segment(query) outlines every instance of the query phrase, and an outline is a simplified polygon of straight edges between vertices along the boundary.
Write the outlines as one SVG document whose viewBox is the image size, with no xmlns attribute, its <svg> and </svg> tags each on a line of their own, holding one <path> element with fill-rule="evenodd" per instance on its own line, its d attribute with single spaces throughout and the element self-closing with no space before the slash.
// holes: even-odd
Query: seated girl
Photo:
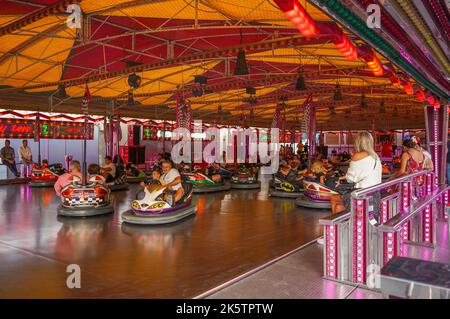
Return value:
<svg viewBox="0 0 450 319">
<path fill-rule="evenodd" d="M 322 161 L 320 160 L 316 160 L 311 166 L 311 172 L 314 176 L 318 183 L 325 184 L 327 171 L 324 166 Z"/>
<path fill-rule="evenodd" d="M 157 167 L 156 167 L 152 170 L 152 174 L 151 179 L 144 182 L 143 180 L 140 184 L 140 185 L 142 188 L 147 189 L 150 193 L 160 188 L 161 184 L 160 179 L 162 175 L 162 171 L 161 168 Z"/>
<path fill-rule="evenodd" d="M 88 181 L 91 182 L 98 182 L 103 183 L 105 182 L 105 178 L 100 174 L 101 168 L 98 164 L 93 164 L 95 163 L 88 165 Z"/>
</svg>

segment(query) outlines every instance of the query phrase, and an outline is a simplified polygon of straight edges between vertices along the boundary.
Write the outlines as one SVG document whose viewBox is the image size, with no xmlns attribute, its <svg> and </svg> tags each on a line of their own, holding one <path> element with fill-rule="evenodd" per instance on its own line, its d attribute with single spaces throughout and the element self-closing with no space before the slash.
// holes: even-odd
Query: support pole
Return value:
<svg viewBox="0 0 450 319">
<path fill-rule="evenodd" d="M 87 185 L 87 166 L 86 162 L 87 152 L 87 136 L 88 132 L 87 125 L 87 116 L 88 115 L 84 114 L 84 125 L 83 134 L 84 136 L 83 141 L 82 158 L 83 156 L 82 171 L 82 185 L 85 186 Z"/>
</svg>

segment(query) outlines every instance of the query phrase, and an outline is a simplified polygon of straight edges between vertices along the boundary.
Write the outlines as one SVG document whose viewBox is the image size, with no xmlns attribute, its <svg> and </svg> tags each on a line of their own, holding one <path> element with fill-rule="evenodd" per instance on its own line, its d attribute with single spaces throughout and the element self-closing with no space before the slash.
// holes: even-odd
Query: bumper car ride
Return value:
<svg viewBox="0 0 450 319">
<path fill-rule="evenodd" d="M 140 182 L 145 180 L 147 176 L 146 175 L 144 172 L 139 172 L 141 173 L 137 176 L 128 176 L 127 174 L 126 181 L 128 183 L 140 183 Z"/>
<path fill-rule="evenodd" d="M 269 190 L 269 195 L 274 197 L 289 198 L 297 198 L 302 195 L 303 189 L 303 185 L 302 181 L 295 181 L 295 182 L 284 179 L 278 176 L 274 176 L 270 185 L 273 188 Z"/>
<path fill-rule="evenodd" d="M 83 186 L 78 183 L 74 182 L 63 188 L 61 192 L 61 203 L 58 208 L 58 215 L 76 217 L 84 217 L 101 215 L 113 212 L 113 208 L 110 197 L 110 190 L 105 185 L 95 182 L 89 184 L 85 186 Z"/>
<path fill-rule="evenodd" d="M 245 169 L 243 170 L 239 170 L 231 179 L 231 188 L 236 189 L 256 189 L 260 188 L 261 184 L 260 183 L 256 178 L 249 170 Z"/>
<path fill-rule="evenodd" d="M 304 207 L 322 209 L 331 209 L 331 196 L 339 194 L 338 193 L 326 186 L 317 182 L 304 180 L 303 182 L 304 186 L 304 190 L 303 194 L 298 197 L 295 201 L 296 205 Z"/>
<path fill-rule="evenodd" d="M 61 164 L 52 165 L 47 167 L 33 167 L 31 174 L 31 180 L 29 183 L 29 187 L 46 187 L 53 186 L 56 182 L 60 175 L 64 174 L 66 171 Z"/>
<path fill-rule="evenodd" d="M 183 183 L 184 193 L 183 197 L 176 204 L 171 204 L 170 201 L 171 195 L 167 193 L 165 188 L 150 193 L 146 188 L 144 192 L 145 194 L 143 199 L 132 201 L 132 208 L 122 214 L 122 220 L 124 223 L 145 225 L 151 225 L 172 223 L 178 221 L 196 213 L 196 208 L 191 202 L 193 190 L 191 185 L 187 183 Z"/>
<path fill-rule="evenodd" d="M 111 191 L 127 190 L 129 189 L 129 185 L 127 182 L 127 177 L 124 173 L 119 176 L 112 182 L 108 184 L 109 187 Z"/>
<path fill-rule="evenodd" d="M 211 192 L 226 191 L 231 189 L 230 183 L 217 183 L 212 180 L 204 174 L 199 172 L 194 172 L 192 173 L 187 173 L 183 174 L 183 179 L 188 183 L 192 184 L 193 188 L 193 193 L 206 193 Z"/>
</svg>

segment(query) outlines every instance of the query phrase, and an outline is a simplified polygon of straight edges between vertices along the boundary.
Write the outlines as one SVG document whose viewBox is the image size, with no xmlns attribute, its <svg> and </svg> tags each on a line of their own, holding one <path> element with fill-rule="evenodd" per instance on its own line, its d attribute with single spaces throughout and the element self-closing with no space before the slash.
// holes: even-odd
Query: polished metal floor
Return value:
<svg viewBox="0 0 450 319">
<path fill-rule="evenodd" d="M 381 299 L 381 293 L 324 279 L 322 278 L 323 246 L 314 241 L 309 245 L 287 256 L 267 265 L 258 271 L 242 275 L 240 280 L 235 280 L 197 296 L 201 298 L 220 299 L 262 299 L 266 298 L 295 299 Z M 404 254 L 409 257 L 437 262 L 450 263 L 450 254 L 449 223 L 438 220 L 436 230 L 437 243 L 435 248 L 404 244 Z"/>
<path fill-rule="evenodd" d="M 138 185 L 134 185 L 128 192 L 114 193 L 116 211 L 113 215 L 83 219 L 57 218 L 56 211 L 58 201 L 52 189 L 31 189 L 25 185 L 0 186 L 0 298 L 103 298 L 111 297 L 134 298 L 177 298 L 194 297 L 233 278 L 288 252 L 320 236 L 322 231 L 317 220 L 329 213 L 325 211 L 307 210 L 296 207 L 293 200 L 267 198 L 268 184 L 264 182 L 261 190 L 244 191 L 240 190 L 206 195 L 195 195 L 198 212 L 196 217 L 171 225 L 153 227 L 125 226 L 120 223 L 119 213 L 128 209 Z M 81 268 L 81 289 L 67 289 L 66 284 L 68 264 L 78 264 Z"/>
</svg>

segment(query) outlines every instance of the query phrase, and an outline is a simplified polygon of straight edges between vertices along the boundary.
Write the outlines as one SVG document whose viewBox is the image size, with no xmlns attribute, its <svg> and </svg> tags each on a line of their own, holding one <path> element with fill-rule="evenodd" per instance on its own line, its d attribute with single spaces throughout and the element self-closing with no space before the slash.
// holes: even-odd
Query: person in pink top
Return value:
<svg viewBox="0 0 450 319">
<path fill-rule="evenodd" d="M 81 180 L 82 176 L 81 173 L 81 169 L 80 162 L 76 160 L 75 160 L 71 162 L 70 167 L 70 172 L 64 174 L 59 177 L 54 186 L 55 191 L 57 195 L 57 196 L 61 196 L 61 190 L 66 186 L 73 182 L 74 178 L 75 177 Z"/>
</svg>

